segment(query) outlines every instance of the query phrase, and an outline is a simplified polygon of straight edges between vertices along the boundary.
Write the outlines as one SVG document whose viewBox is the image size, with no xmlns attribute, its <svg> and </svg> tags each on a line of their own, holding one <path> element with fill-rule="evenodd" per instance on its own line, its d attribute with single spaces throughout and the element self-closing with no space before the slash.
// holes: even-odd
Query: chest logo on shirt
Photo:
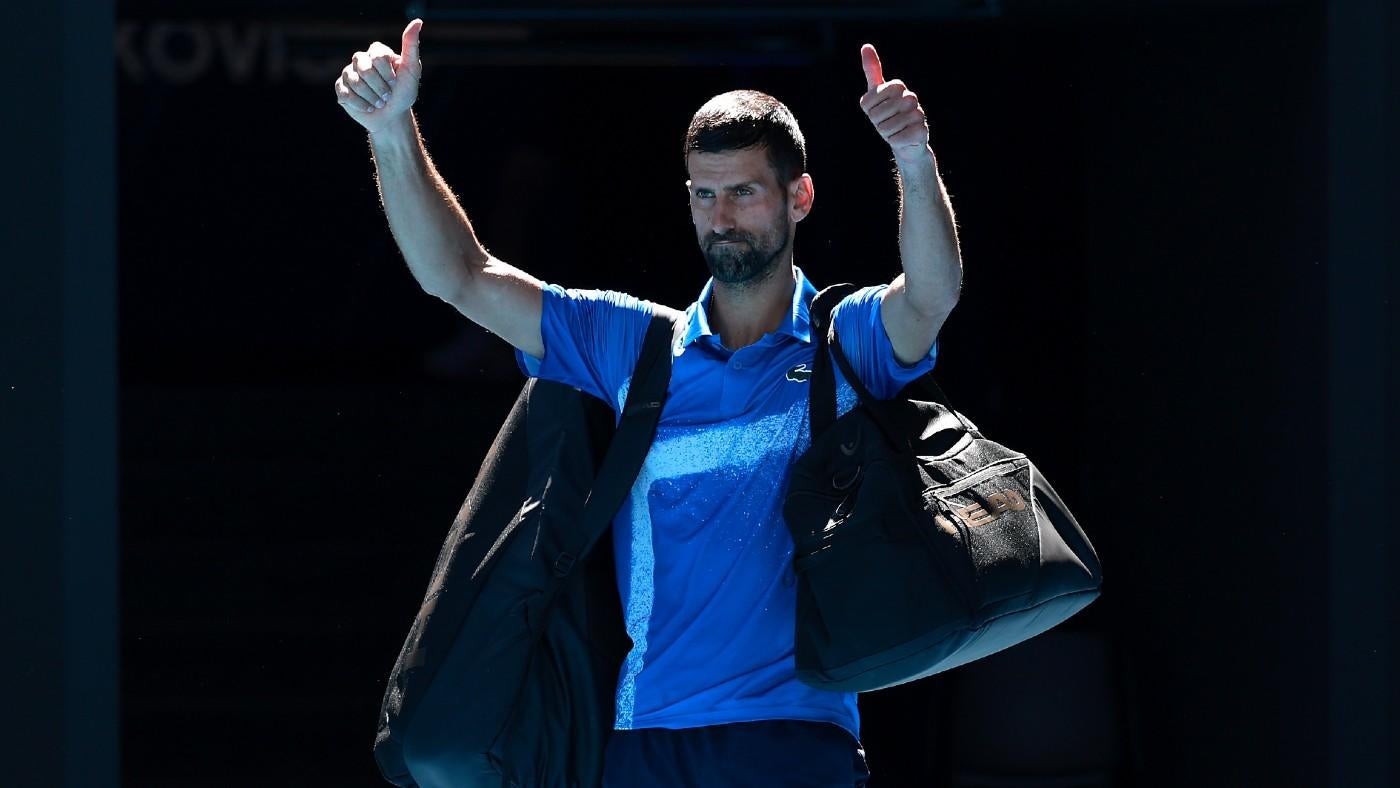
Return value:
<svg viewBox="0 0 1400 788">
<path fill-rule="evenodd" d="M 808 369 L 806 364 L 802 363 L 790 368 L 786 373 L 786 380 L 796 382 L 807 382 L 810 378 L 812 374 L 812 370 Z"/>
</svg>

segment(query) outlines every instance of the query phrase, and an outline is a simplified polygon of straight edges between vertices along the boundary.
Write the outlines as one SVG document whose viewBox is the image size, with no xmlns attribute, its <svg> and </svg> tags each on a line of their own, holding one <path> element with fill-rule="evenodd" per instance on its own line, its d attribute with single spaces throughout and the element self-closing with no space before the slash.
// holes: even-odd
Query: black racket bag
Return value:
<svg viewBox="0 0 1400 788">
<path fill-rule="evenodd" d="M 635 370 L 627 405 L 616 429 L 610 406 L 569 386 L 533 378 L 528 380 L 494 443 L 443 543 L 425 596 L 389 677 L 378 721 L 374 755 L 383 776 L 394 785 L 427 788 L 594 788 L 601 784 L 603 754 L 614 725 L 616 678 L 631 642 L 626 634 L 614 570 L 610 523 L 636 477 L 654 434 L 670 373 L 669 348 L 676 314 L 659 307 Z"/>
</svg>

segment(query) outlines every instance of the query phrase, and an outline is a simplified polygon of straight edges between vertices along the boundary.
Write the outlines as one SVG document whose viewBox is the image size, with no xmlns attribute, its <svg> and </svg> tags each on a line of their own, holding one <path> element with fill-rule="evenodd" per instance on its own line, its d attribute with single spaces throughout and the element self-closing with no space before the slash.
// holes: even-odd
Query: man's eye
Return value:
<svg viewBox="0 0 1400 788">
<path fill-rule="evenodd" d="M 709 198 L 713 196 L 710 192 L 704 191 L 696 191 L 695 196 L 702 199 Z"/>
<path fill-rule="evenodd" d="M 739 189 L 735 192 L 741 196 L 747 196 L 753 192 L 747 189 Z"/>
</svg>

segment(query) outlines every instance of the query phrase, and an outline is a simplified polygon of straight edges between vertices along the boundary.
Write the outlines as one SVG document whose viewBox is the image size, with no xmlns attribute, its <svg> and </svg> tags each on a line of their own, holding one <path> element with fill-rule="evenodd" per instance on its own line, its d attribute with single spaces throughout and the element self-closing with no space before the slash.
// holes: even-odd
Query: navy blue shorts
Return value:
<svg viewBox="0 0 1400 788">
<path fill-rule="evenodd" d="M 769 720 L 680 729 L 649 728 L 612 731 L 605 755 L 603 788 L 784 788 L 864 788 L 869 778 L 863 747 L 848 731 L 832 723 L 792 720 Z"/>
</svg>

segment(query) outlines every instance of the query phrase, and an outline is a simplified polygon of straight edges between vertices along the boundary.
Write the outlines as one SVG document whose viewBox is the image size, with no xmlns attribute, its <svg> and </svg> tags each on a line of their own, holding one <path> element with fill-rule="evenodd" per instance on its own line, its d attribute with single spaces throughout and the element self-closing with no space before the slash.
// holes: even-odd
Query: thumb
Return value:
<svg viewBox="0 0 1400 788">
<path fill-rule="evenodd" d="M 401 42 L 401 48 L 398 67 L 407 64 L 410 74 L 416 79 L 421 76 L 422 66 L 419 50 L 419 38 L 423 24 L 422 19 L 416 18 L 408 24 L 403 32 Z"/>
<path fill-rule="evenodd" d="M 868 43 L 863 45 L 861 50 L 862 64 L 867 84 L 867 90 L 873 90 L 885 81 L 883 76 L 881 63 L 875 47 Z"/>
</svg>

